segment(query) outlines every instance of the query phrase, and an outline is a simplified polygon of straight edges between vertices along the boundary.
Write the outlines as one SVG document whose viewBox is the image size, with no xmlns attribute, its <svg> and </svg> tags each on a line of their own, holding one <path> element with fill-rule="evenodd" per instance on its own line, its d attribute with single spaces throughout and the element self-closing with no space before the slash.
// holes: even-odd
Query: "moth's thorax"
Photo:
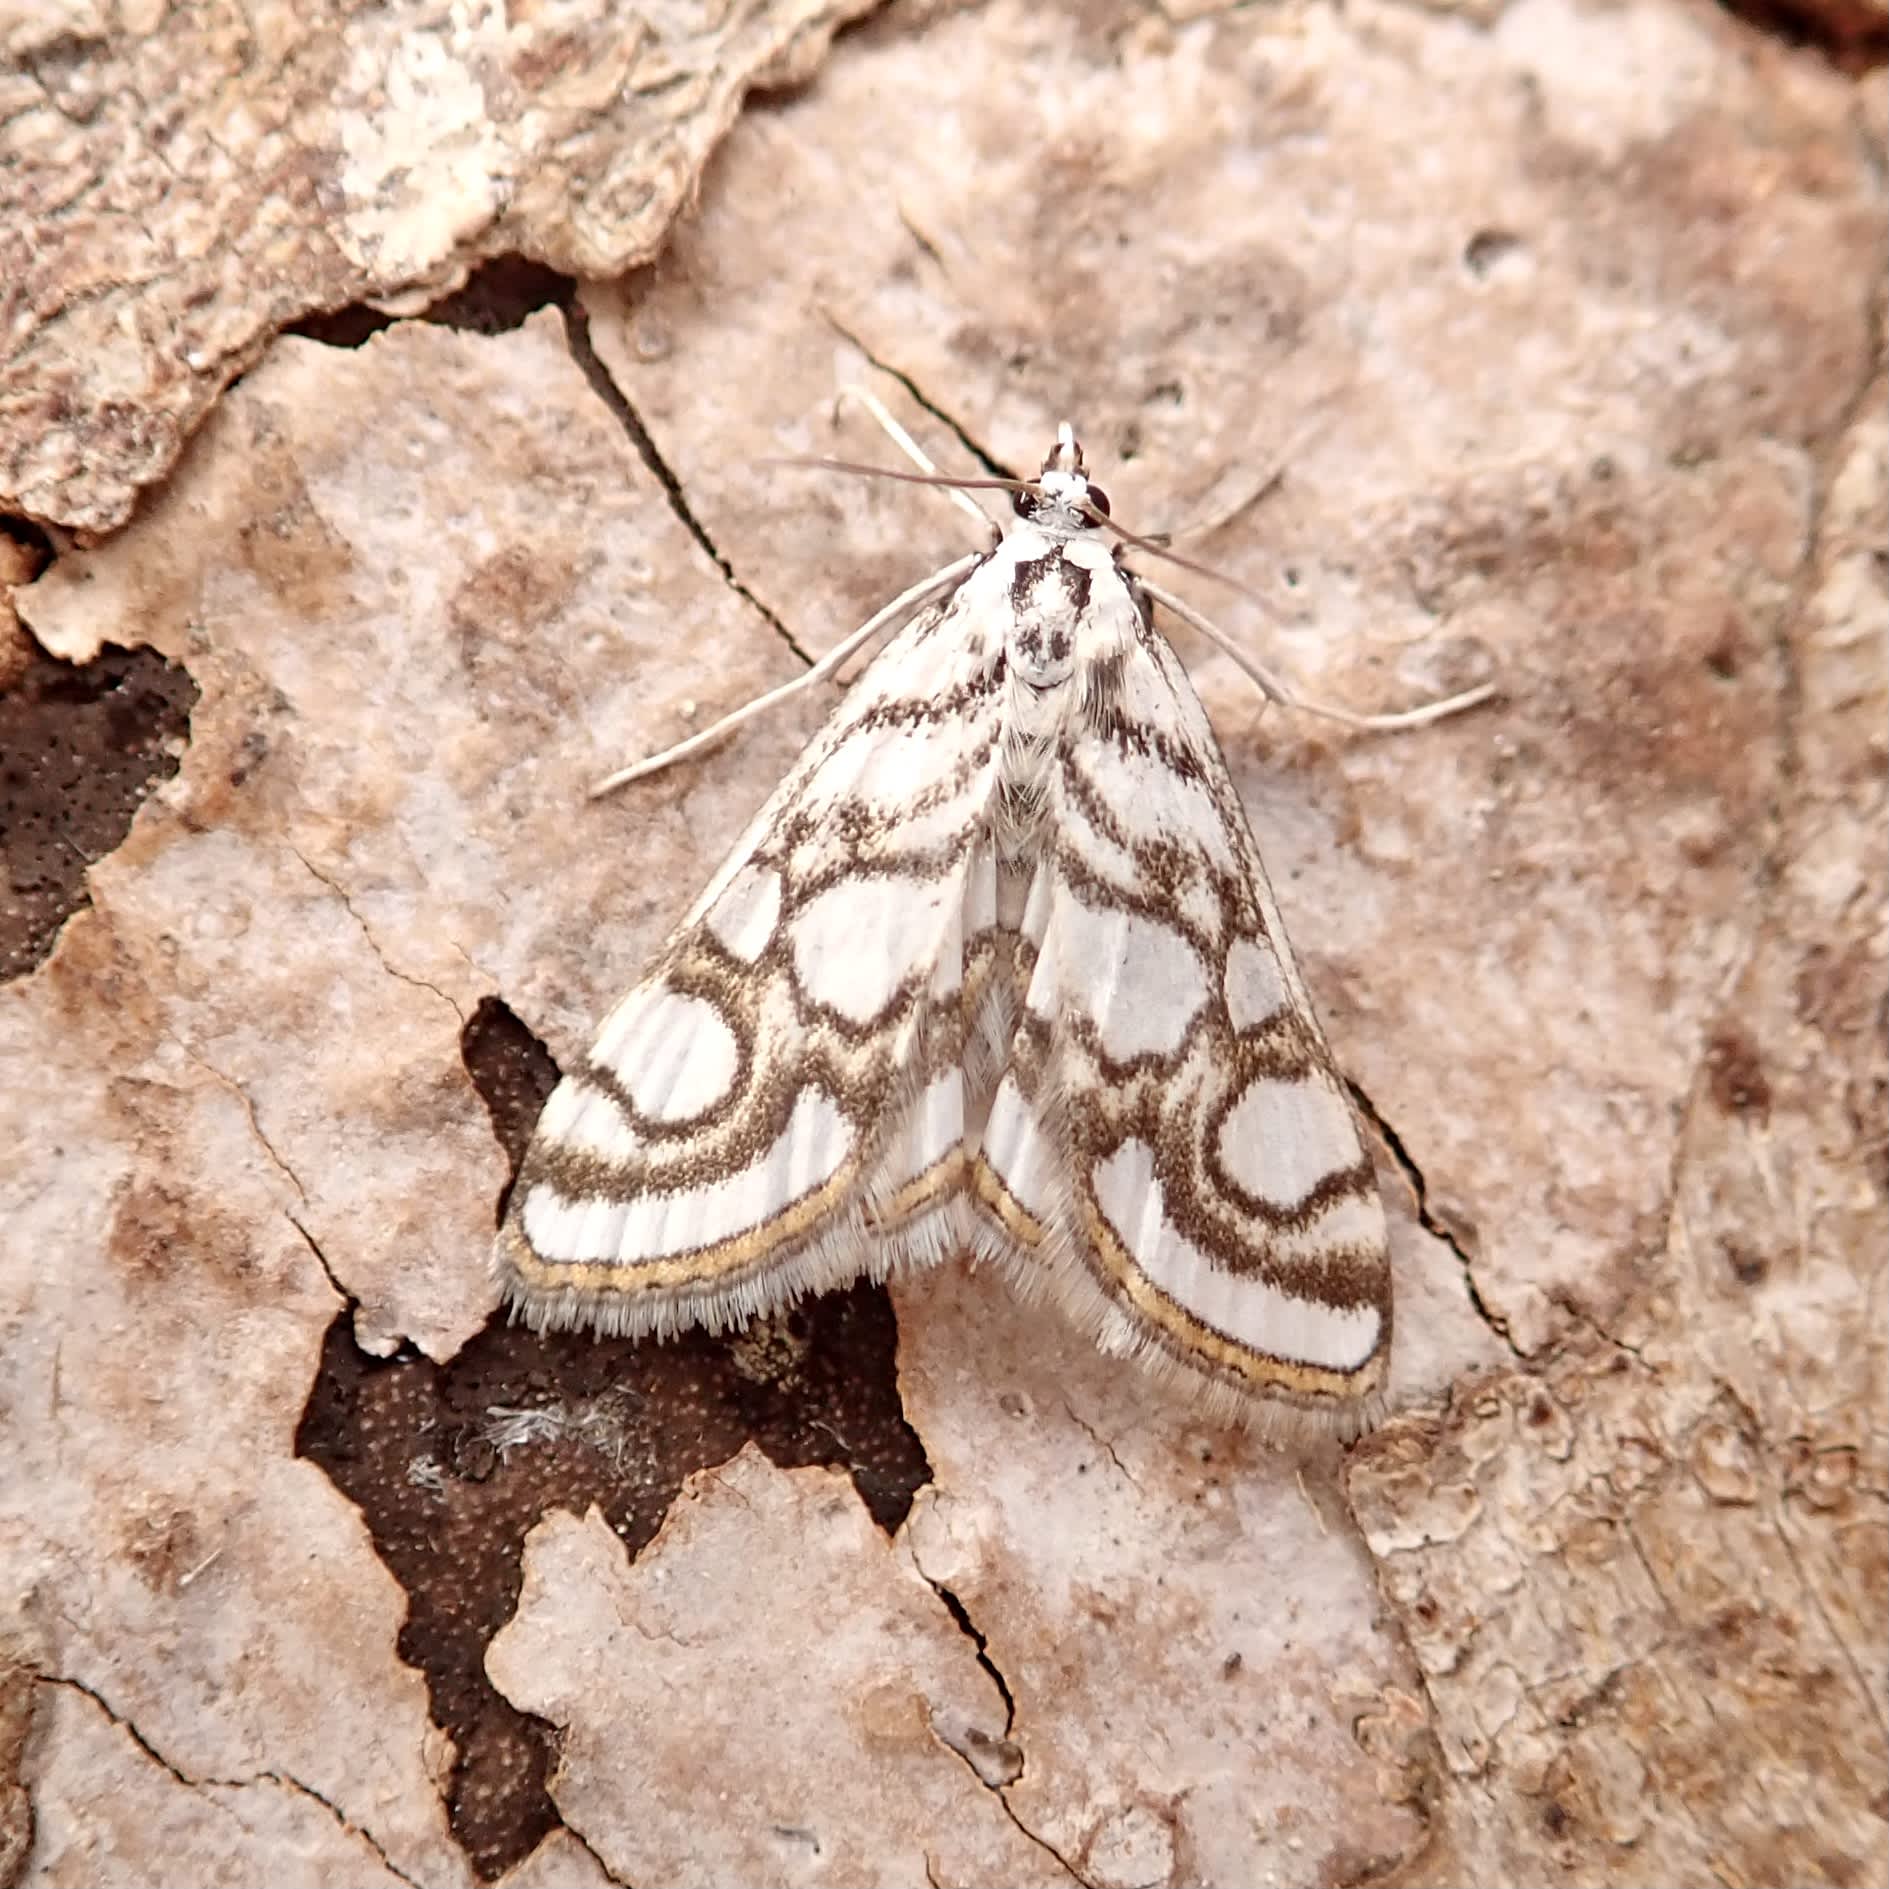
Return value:
<svg viewBox="0 0 1889 1889">
<path fill-rule="evenodd" d="M 1014 526 L 979 574 L 1002 623 L 1004 680 L 997 762 L 999 790 L 993 809 L 993 832 L 1002 860 L 1033 859 L 1044 835 L 1047 792 L 1061 744 L 1079 722 L 1095 713 L 1135 636 L 1139 613 L 1129 582 L 1107 545 L 1094 536 L 1076 537 L 1025 520 Z"/>
<path fill-rule="evenodd" d="M 1061 688 L 1081 669 L 1120 654 L 1132 636 L 1137 612 L 1128 583 L 1108 547 L 1092 538 L 1076 538 L 1031 522 L 1014 527 L 993 555 L 991 576 L 1009 613 L 1004 635 L 1006 659 L 1011 679 L 1039 691 Z"/>
</svg>

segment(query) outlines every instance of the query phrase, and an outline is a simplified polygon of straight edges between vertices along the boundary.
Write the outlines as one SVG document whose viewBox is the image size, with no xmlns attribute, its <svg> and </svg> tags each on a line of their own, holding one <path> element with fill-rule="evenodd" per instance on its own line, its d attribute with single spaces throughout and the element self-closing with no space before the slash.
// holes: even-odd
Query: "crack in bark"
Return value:
<svg viewBox="0 0 1889 1889">
<path fill-rule="evenodd" d="M 356 907 L 351 896 L 341 884 L 314 864 L 293 842 L 286 842 L 288 848 L 311 875 L 337 898 L 356 924 L 385 972 L 396 979 L 417 989 L 426 990 L 448 1005 L 463 1029 L 467 1015 L 450 994 L 428 980 L 402 970 L 391 961 L 367 921 Z"/>
<path fill-rule="evenodd" d="M 1662 1376 L 1658 1366 L 1647 1361 L 1644 1355 L 1644 1349 L 1618 1336 L 1589 1311 L 1570 1300 L 1556 1298 L 1554 1302 L 1557 1308 L 1586 1328 L 1607 1345 L 1634 1358 L 1656 1379 Z"/>
<path fill-rule="evenodd" d="M 361 1303 L 357 1295 L 350 1291 L 339 1278 L 315 1237 L 297 1216 L 291 1213 L 286 1216 L 319 1264 L 337 1297 L 341 1300 L 351 1320 L 361 1311 Z M 372 1356 L 364 1351 L 363 1356 Z"/>
<path fill-rule="evenodd" d="M 1002 1736 L 1008 1738 L 1015 1721 L 1015 1702 L 1007 1681 L 989 1654 L 987 1638 L 972 1620 L 968 1611 L 956 1593 L 942 1582 L 925 1573 L 921 1565 L 919 1572 L 942 1602 L 960 1630 L 975 1645 L 977 1662 L 991 1679 L 1004 1703 L 1005 1719 Z"/>
<path fill-rule="evenodd" d="M 418 1881 L 394 1863 L 383 1847 L 372 1834 L 355 1823 L 325 1794 L 289 1773 L 266 1770 L 247 1782 L 267 1780 L 298 1793 L 325 1809 L 343 1829 L 358 1837 L 370 1847 L 385 1867 L 400 1880 L 420 1889 Z M 210 1782 L 225 1786 L 231 1781 L 218 1779 Z"/>
<path fill-rule="evenodd" d="M 295 1793 L 322 1807 L 340 1828 L 368 1846 L 390 1874 L 418 1889 L 418 1880 L 399 1867 L 372 1833 L 348 1816 L 330 1797 L 290 1773 L 267 1768 L 248 1777 L 192 1776 L 162 1752 L 130 1717 L 116 1709 L 95 1687 L 71 1675 L 37 1671 L 38 1682 L 71 1690 L 88 1700 L 114 1727 L 124 1732 L 141 1752 L 178 1784 L 194 1792 L 210 1789 L 243 1790 L 267 1783 Z"/>
<path fill-rule="evenodd" d="M 1486 1302 L 1479 1288 L 1471 1258 L 1455 1233 L 1430 1210 L 1426 1178 L 1400 1137 L 1358 1082 L 1348 1077 L 1345 1082 L 1356 1105 L 1374 1127 L 1413 1192 L 1418 1222 L 1424 1230 L 1443 1244 L 1455 1256 L 1470 1304 L 1483 1323 L 1496 1334 L 1513 1357 L 1525 1361 L 1529 1356 L 1515 1340 L 1508 1321 Z"/>
<path fill-rule="evenodd" d="M 1006 1679 L 989 1653 L 987 1637 L 975 1624 L 963 1602 L 949 1586 L 927 1573 L 914 1554 L 913 1565 L 945 1607 L 962 1633 L 974 1644 L 978 1664 L 992 1680 L 1005 1706 L 1005 1719 L 1002 1738 L 1009 1741 L 1016 1717 L 1016 1702 Z M 1030 1843 L 1044 1852 L 1076 1883 L 1092 1889 L 1087 1880 L 1049 1840 L 1027 1826 L 1008 1797 L 1011 1785 L 994 1785 L 986 1781 L 965 1753 L 941 1739 L 983 1788 L 996 1797 L 1009 1821 Z M 1028 1756 L 1019 1745 L 1017 1752 L 1020 1778 L 1027 1770 Z"/>
<path fill-rule="evenodd" d="M 294 1189 L 297 1197 L 305 1208 L 310 1198 L 290 1164 L 279 1152 L 261 1126 L 253 1099 L 243 1085 L 210 1062 L 174 1031 L 166 1031 L 171 1040 L 191 1063 L 237 1099 L 242 1106 L 253 1137 L 272 1165 Z"/>
<path fill-rule="evenodd" d="M 1641 1539 L 1636 1518 L 1637 1511 L 1646 1507 L 1647 1502 L 1623 1504 L 1619 1526 L 1664 1614 L 1677 1626 L 1685 1626 L 1684 1619 L 1661 1582 Z M 1660 1641 L 1637 1657 L 1643 1658 L 1667 1643 L 1668 1636 L 1661 1636 Z M 1671 1477 L 1661 1477 L 1658 1484 L 1649 1485 L 1649 1492 L 1668 1482 Z M 1669 1466 L 1675 1459 L 1669 1459 Z"/>
<path fill-rule="evenodd" d="M 608 1882 L 619 1885 L 619 1889 L 635 1889 L 628 1879 L 619 1875 L 611 1869 L 597 1849 L 577 1827 L 563 1818 L 560 1808 L 560 1828 L 564 1829 L 578 1845 L 591 1859 Z"/>
<path fill-rule="evenodd" d="M 988 452 L 948 410 L 927 396 L 913 377 L 876 354 L 859 335 L 850 329 L 829 309 L 823 307 L 820 312 L 834 331 L 861 353 L 874 370 L 897 382 L 924 411 L 943 425 L 989 476 L 1013 480 L 1023 476 Z"/>
<path fill-rule="evenodd" d="M 1026 1840 L 1049 1856 L 1076 1883 L 1087 1889 L 1095 1888 L 1051 1842 L 1026 1824 L 1010 1801 L 1008 1785 L 995 1785 L 984 1778 L 968 1755 L 941 1736 L 938 1741 L 963 1765 L 980 1787 L 996 1799 L 1006 1818 Z M 930 1860 L 927 1854 L 928 1880 L 934 1880 L 929 1876 Z"/>
<path fill-rule="evenodd" d="M 461 289 L 432 303 L 415 319 L 482 333 L 513 331 L 540 308 L 555 307 L 563 317 L 567 351 L 591 388 L 623 430 L 642 463 L 659 485 L 673 514 L 737 594 L 750 604 L 800 661 L 810 665 L 812 660 L 780 618 L 739 578 L 691 506 L 678 476 L 666 462 L 644 423 L 595 350 L 577 278 L 512 252 L 487 258 Z M 330 346 L 353 347 L 401 319 L 358 303 L 324 316 L 310 316 L 287 325 L 284 331 Z"/>
<path fill-rule="evenodd" d="M 203 1781 L 190 1776 L 161 1752 L 131 1719 L 117 1711 L 93 1686 L 69 1675 L 39 1671 L 34 1676 L 42 1683 L 74 1691 L 91 1702 L 112 1725 L 125 1732 L 143 1753 L 178 1783 L 189 1789 L 198 1789 Z"/>
<path fill-rule="evenodd" d="M 1006 1787 L 994 1792 L 1008 1818 L 1014 1826 L 1030 1843 L 1043 1851 L 1076 1883 L 1084 1889 L 1096 1888 L 1055 1845 L 1024 1822 L 1011 1803 Z"/>
<path fill-rule="evenodd" d="M 1071 1422 L 1105 1454 L 1119 1473 L 1139 1492 L 1141 1488 L 1139 1481 L 1127 1467 L 1112 1443 L 1076 1412 L 1066 1398 L 1063 1409 Z"/>
<path fill-rule="evenodd" d="M 288 1161 L 281 1155 L 261 1126 L 254 1103 L 244 1086 L 222 1072 L 173 1032 L 171 1038 L 189 1061 L 239 1100 L 244 1110 L 252 1136 L 273 1167 L 291 1184 L 304 1210 L 310 1205 L 309 1196 Z M 313 1234 L 295 1212 L 284 1208 L 284 1215 L 320 1266 L 332 1290 L 341 1301 L 351 1320 L 362 1308 L 360 1298 L 343 1284 Z"/>
<path fill-rule="evenodd" d="M 661 488 L 674 515 L 718 570 L 732 590 L 758 612 L 771 629 L 802 663 L 810 667 L 813 660 L 781 619 L 742 581 L 690 505 L 680 477 L 668 464 L 636 410 L 597 353 L 591 339 L 588 313 L 575 293 L 562 304 L 570 354 L 592 388 L 618 422 L 645 467 Z"/>
</svg>

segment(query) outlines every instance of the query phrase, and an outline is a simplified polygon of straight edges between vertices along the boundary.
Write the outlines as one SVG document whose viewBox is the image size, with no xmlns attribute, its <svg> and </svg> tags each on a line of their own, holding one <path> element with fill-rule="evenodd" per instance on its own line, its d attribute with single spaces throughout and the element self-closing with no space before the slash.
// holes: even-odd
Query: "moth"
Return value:
<svg viewBox="0 0 1889 1889">
<path fill-rule="evenodd" d="M 1296 968 L 1261 857 L 1205 713 L 1153 615 L 1157 600 L 1218 639 L 1210 624 L 1128 567 L 1107 503 L 1066 423 L 991 547 L 916 584 L 799 681 L 810 684 L 895 620 L 904 622 L 781 782 L 656 958 L 544 1105 L 494 1248 L 503 1293 L 530 1324 L 632 1334 L 728 1327 L 863 1276 L 877 1280 L 965 1255 L 1059 1301 L 1099 1344 L 1189 1382 L 1226 1414 L 1292 1405 L 1358 1428 L 1381 1398 L 1393 1323 L 1386 1220 L 1355 1109 Z M 1374 726 L 1430 719 L 1485 698 L 1486 688 L 1398 716 L 1341 718 Z M 628 776 L 681 757 L 760 706 L 753 705 Z M 1294 700 L 1276 679 L 1246 663 L 1269 695 Z"/>
</svg>

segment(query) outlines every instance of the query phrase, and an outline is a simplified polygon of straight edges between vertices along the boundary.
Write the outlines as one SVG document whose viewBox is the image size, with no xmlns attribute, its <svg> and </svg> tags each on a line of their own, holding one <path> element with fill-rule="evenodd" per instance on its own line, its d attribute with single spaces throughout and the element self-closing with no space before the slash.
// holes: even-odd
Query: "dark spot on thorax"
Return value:
<svg viewBox="0 0 1889 1889">
<path fill-rule="evenodd" d="M 1011 606 L 1020 614 L 1030 608 L 1035 595 L 1045 583 L 1059 580 L 1073 614 L 1079 615 L 1088 609 L 1092 591 L 1092 573 L 1086 566 L 1067 559 L 1059 548 L 1019 563 L 1014 571 L 1010 592 Z"/>
</svg>

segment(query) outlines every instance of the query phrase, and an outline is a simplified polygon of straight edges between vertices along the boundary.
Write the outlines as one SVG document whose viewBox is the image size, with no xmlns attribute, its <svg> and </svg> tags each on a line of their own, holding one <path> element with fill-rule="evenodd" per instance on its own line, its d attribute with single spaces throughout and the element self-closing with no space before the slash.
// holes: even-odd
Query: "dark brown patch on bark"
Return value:
<svg viewBox="0 0 1889 1889">
<path fill-rule="evenodd" d="M 23 975 L 48 956 L 66 919 L 90 903 L 83 878 L 88 865 L 121 845 L 138 807 L 157 784 L 176 773 L 198 691 L 188 672 L 148 649 L 129 650 L 109 645 L 91 662 L 77 668 L 36 651 L 29 654 L 12 685 L 0 694 L 0 881 L 10 889 L 0 908 L 0 981 Z"/>
<path fill-rule="evenodd" d="M 1711 1094 L 1718 1107 L 1727 1114 L 1765 1116 L 1770 1109 L 1772 1094 L 1756 1045 L 1737 1025 L 1721 1024 L 1708 1043 L 1705 1060 Z"/>
<path fill-rule="evenodd" d="M 496 1319 L 446 1367 L 410 1353 L 378 1361 L 354 1346 L 348 1310 L 328 1330 L 319 1375 L 297 1435 L 297 1453 L 315 1461 L 360 1509 L 382 1559 L 410 1597 L 398 1651 L 425 1676 L 433 1718 L 453 1737 L 459 1757 L 446 1794 L 451 1825 L 480 1876 L 489 1881 L 527 1855 L 560 1820 L 545 1785 L 556 1747 L 556 1728 L 514 1709 L 486 1679 L 484 1650 L 516 1609 L 524 1536 L 552 1507 L 581 1515 L 595 1502 L 634 1557 L 654 1535 L 684 1479 L 756 1441 L 782 1466 L 822 1463 L 845 1467 L 875 1520 L 890 1532 L 901 1523 L 930 1469 L 899 1404 L 894 1368 L 896 1325 L 884 1291 L 866 1287 L 825 1296 L 729 1337 L 692 1332 L 665 1344 L 565 1333 L 540 1336 Z M 548 1413 L 541 1439 L 502 1449 L 494 1438 L 494 1408 Z"/>
</svg>

